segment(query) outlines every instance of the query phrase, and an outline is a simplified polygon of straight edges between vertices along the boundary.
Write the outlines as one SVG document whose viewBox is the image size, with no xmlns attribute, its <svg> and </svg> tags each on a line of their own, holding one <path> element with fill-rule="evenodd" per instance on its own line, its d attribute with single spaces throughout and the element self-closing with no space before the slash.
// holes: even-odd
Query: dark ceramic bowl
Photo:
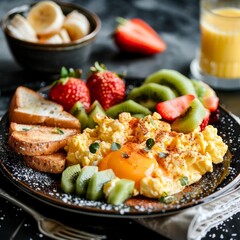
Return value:
<svg viewBox="0 0 240 240">
<path fill-rule="evenodd" d="M 14 37 L 8 32 L 7 27 L 12 18 L 17 14 L 25 15 L 34 4 L 30 5 L 25 5 L 15 8 L 11 10 L 6 14 L 2 20 L 2 28 L 4 32 L 7 42 L 14 57 L 20 66 L 26 69 L 48 73 L 59 73 L 62 66 L 69 68 L 81 68 L 82 64 L 87 60 L 91 51 L 92 45 L 95 40 L 98 33 L 101 27 L 101 21 L 97 15 L 77 5 L 69 3 L 57 2 L 60 7 L 65 15 L 69 13 L 74 10 L 78 11 L 86 16 L 90 23 L 91 29 L 89 34 L 78 40 L 70 43 L 58 44 L 46 44 L 30 42 L 21 40 Z"/>
</svg>

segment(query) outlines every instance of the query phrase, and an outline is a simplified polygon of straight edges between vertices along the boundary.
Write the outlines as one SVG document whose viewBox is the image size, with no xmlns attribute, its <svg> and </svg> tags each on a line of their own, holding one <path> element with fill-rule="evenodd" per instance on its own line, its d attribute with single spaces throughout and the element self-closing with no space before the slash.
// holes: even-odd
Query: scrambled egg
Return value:
<svg viewBox="0 0 240 240">
<path fill-rule="evenodd" d="M 202 131 L 199 129 L 187 134 L 171 131 L 170 124 L 161 120 L 161 116 L 156 112 L 141 119 L 133 118 L 130 114 L 125 112 L 120 114 L 118 119 L 113 119 L 97 114 L 94 120 L 99 124 L 93 129 L 86 128 L 83 133 L 77 135 L 71 138 L 66 147 L 68 164 L 74 164 L 79 163 L 83 166 L 90 165 L 98 165 L 108 154 L 112 152 L 111 147 L 112 143 L 117 143 L 122 146 L 131 143 L 135 144 L 134 151 L 139 152 L 148 158 L 157 160 L 152 171 L 147 173 L 140 181 L 135 190 L 135 194 L 141 194 L 147 197 L 154 198 L 158 198 L 164 195 L 170 195 L 182 191 L 185 187 L 200 180 L 205 173 L 213 171 L 213 164 L 221 163 L 228 147 L 217 133 L 217 129 L 209 125 Z M 91 153 L 89 149 L 90 144 L 99 142 L 99 147 L 95 153 Z M 146 150 L 146 143 L 148 139 L 153 139 L 154 143 L 152 147 Z"/>
</svg>

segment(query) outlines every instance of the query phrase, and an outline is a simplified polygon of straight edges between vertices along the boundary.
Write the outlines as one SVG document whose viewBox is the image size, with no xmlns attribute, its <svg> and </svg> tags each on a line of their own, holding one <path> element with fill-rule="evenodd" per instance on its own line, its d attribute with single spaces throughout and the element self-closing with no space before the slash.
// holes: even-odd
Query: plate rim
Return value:
<svg viewBox="0 0 240 240">
<path fill-rule="evenodd" d="M 125 212 L 123 215 L 118 212 L 97 212 L 93 209 L 89 208 L 86 210 L 77 208 L 77 206 L 73 205 L 69 205 L 61 203 L 60 199 L 56 199 L 54 200 L 47 195 L 42 194 L 42 192 L 37 192 L 32 190 L 31 186 L 30 186 L 18 179 L 14 179 L 11 174 L 6 168 L 0 158 L 0 169 L 6 179 L 12 183 L 19 189 L 35 199 L 56 208 L 64 210 L 69 212 L 73 212 L 79 214 L 83 214 L 91 216 L 105 217 L 122 218 L 134 218 L 161 217 L 178 213 L 182 211 L 191 207 L 198 206 L 202 204 L 209 203 L 215 199 L 224 195 L 223 192 L 226 193 L 233 189 L 236 185 L 240 183 L 240 170 L 235 178 L 223 187 L 217 191 L 218 186 L 213 192 L 208 195 L 193 202 L 192 201 L 186 204 L 178 209 L 171 209 L 166 212 L 161 211 L 145 212 L 144 213 L 138 212 Z M 220 104 L 219 108 L 231 117 L 237 124 L 240 128 L 240 122 L 236 118 L 237 116 L 232 113 L 222 106 Z M 3 116 L 0 122 L 2 124 L 3 119 L 7 118 L 7 122 L 8 120 L 7 111 Z"/>
</svg>

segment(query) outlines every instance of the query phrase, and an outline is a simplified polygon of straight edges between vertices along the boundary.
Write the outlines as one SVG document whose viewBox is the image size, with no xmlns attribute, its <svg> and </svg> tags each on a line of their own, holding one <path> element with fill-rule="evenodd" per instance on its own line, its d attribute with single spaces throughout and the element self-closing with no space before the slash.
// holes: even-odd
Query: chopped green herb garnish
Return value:
<svg viewBox="0 0 240 240">
<path fill-rule="evenodd" d="M 189 177 L 185 176 L 181 178 L 180 181 L 182 186 L 184 186 L 188 185 L 188 178 Z"/>
<path fill-rule="evenodd" d="M 111 150 L 114 151 L 119 150 L 121 147 L 122 146 L 118 143 L 114 142 L 111 144 Z"/>
<path fill-rule="evenodd" d="M 123 158 L 129 158 L 129 155 L 128 154 L 123 152 L 122 155 Z"/>
<path fill-rule="evenodd" d="M 56 128 L 51 132 L 54 133 L 62 135 L 64 134 L 64 131 L 59 128 Z"/>
<path fill-rule="evenodd" d="M 159 200 L 161 203 L 169 204 L 173 202 L 175 199 L 175 197 L 171 195 L 166 195 L 168 196 L 161 196 Z"/>
<path fill-rule="evenodd" d="M 149 150 L 150 149 L 154 146 L 155 142 L 153 138 L 149 138 L 148 140 L 147 138 L 146 145 Z"/>
<path fill-rule="evenodd" d="M 26 131 L 28 131 L 32 129 L 30 128 L 24 128 L 21 130 Z"/>
<path fill-rule="evenodd" d="M 90 152 L 92 153 L 96 153 L 100 146 L 101 145 L 97 142 L 93 142 L 95 143 L 92 143 L 89 147 Z"/>
</svg>

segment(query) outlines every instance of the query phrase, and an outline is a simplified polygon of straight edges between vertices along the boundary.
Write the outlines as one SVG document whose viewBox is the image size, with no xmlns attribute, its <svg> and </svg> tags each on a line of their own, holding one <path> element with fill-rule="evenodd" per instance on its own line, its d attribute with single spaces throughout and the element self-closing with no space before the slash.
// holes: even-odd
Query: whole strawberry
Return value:
<svg viewBox="0 0 240 240">
<path fill-rule="evenodd" d="M 97 61 L 94 66 L 90 68 L 90 74 L 87 79 L 87 85 L 89 89 L 91 97 L 91 101 L 93 102 L 96 100 L 98 100 L 102 107 L 106 110 L 112 106 L 119 103 L 123 101 L 125 97 L 125 91 L 126 89 L 124 80 L 121 78 L 115 73 L 111 71 L 108 71 L 104 65 L 102 64 L 100 65 Z"/>
<path fill-rule="evenodd" d="M 66 68 L 62 68 L 61 72 L 61 76 L 60 80 L 54 82 L 50 90 L 49 94 L 49 98 L 54 101 L 62 105 L 65 111 L 70 111 L 74 104 L 78 101 L 82 103 L 86 110 L 88 110 L 90 106 L 91 103 L 89 90 L 85 82 L 79 78 L 79 76 L 75 71 L 71 69 L 67 70 Z"/>
</svg>

